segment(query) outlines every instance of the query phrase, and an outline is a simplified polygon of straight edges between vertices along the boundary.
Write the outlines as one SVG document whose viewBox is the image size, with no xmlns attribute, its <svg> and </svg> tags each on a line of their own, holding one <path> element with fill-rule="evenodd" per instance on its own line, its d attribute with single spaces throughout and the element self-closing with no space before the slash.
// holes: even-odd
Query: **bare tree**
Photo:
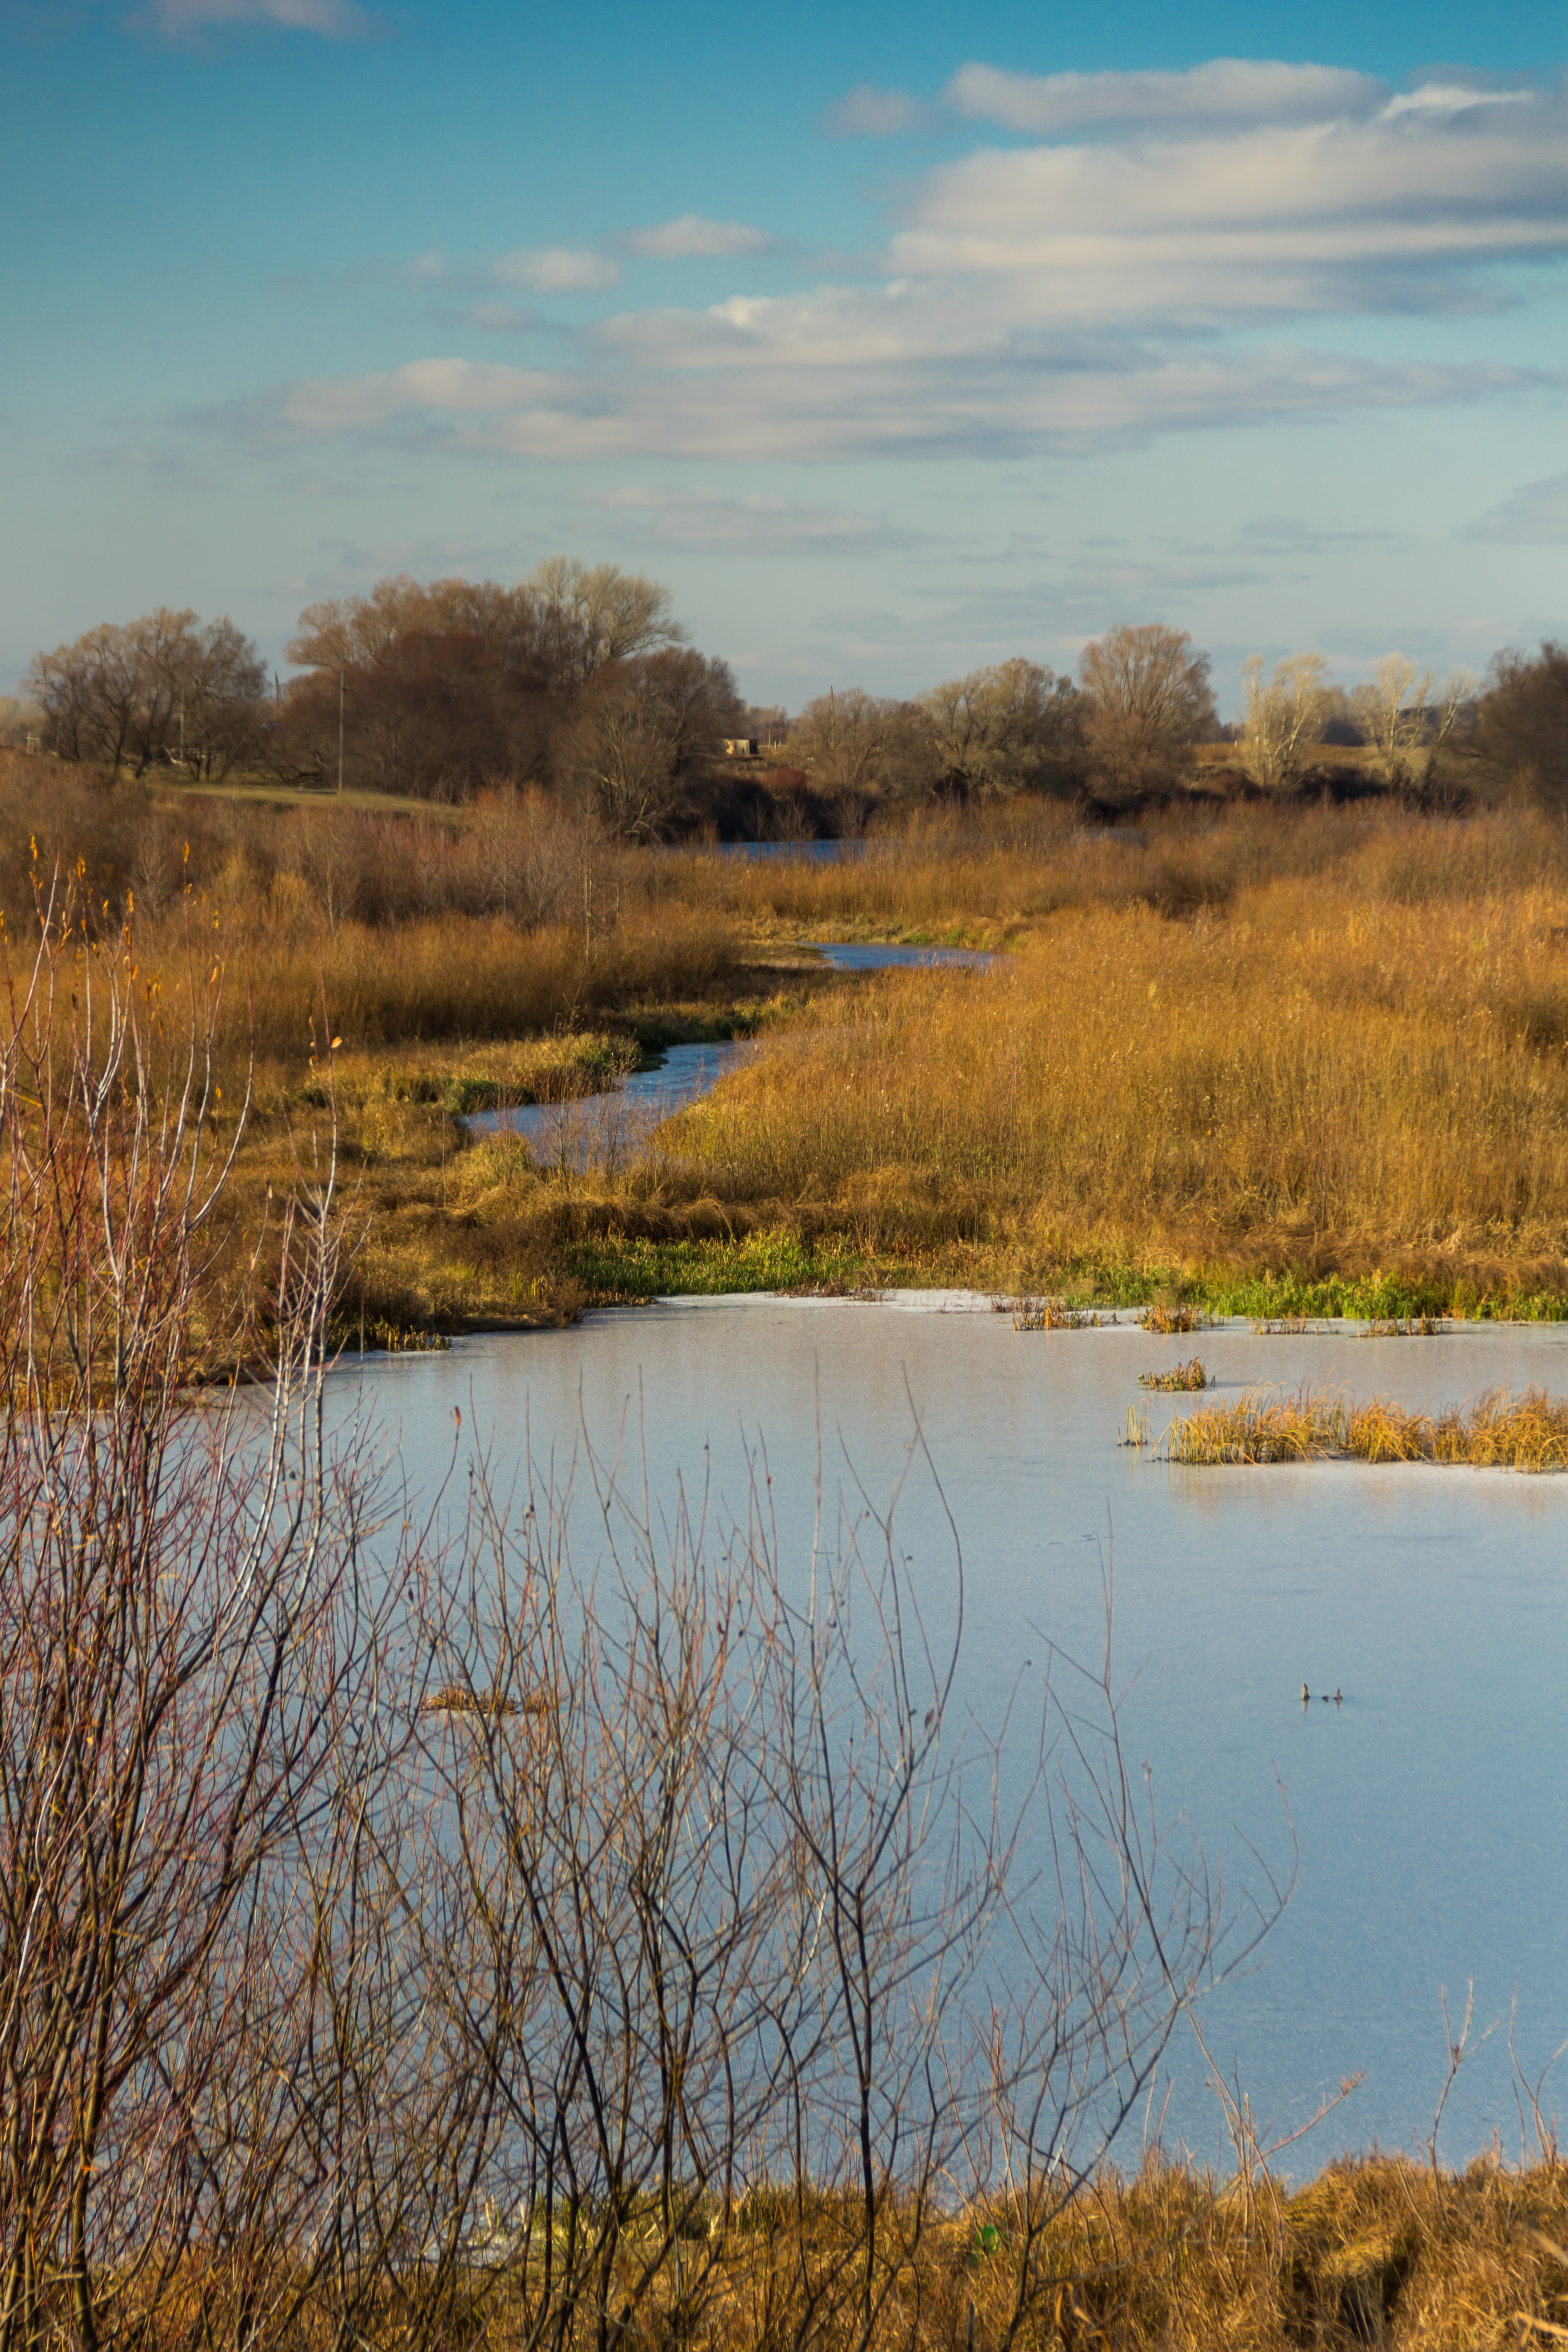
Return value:
<svg viewBox="0 0 1568 2352">
<path fill-rule="evenodd" d="M 1090 761 L 1099 779 L 1115 793 L 1129 796 L 1168 787 L 1178 777 L 1186 748 L 1212 734 L 1215 720 L 1207 656 L 1194 651 L 1188 633 L 1162 625 L 1121 625 L 1086 646 L 1079 663 L 1080 686 L 1086 699 L 1086 737 Z"/>
<path fill-rule="evenodd" d="M 1372 680 L 1354 688 L 1351 699 L 1355 717 L 1379 755 L 1388 782 L 1397 785 L 1410 782 L 1414 772 L 1412 754 L 1424 748 L 1431 758 L 1447 740 L 1475 696 L 1477 681 L 1473 672 L 1457 667 L 1440 684 L 1431 666 L 1423 669 L 1404 655 L 1393 651 L 1374 664 Z"/>
<path fill-rule="evenodd" d="M 544 559 L 521 585 L 534 605 L 550 677 L 559 690 L 569 691 L 581 687 L 603 667 L 688 643 L 688 631 L 673 618 L 671 592 L 641 573 L 626 573 L 613 564 L 587 567 L 579 559 L 558 555 Z"/>
<path fill-rule="evenodd" d="M 246 1338 L 244 1300 L 224 1316 L 216 1226 L 243 1099 L 222 1110 L 213 1054 L 218 982 L 200 940 L 179 988 L 138 985 L 131 940 L 97 943 L 74 898 L 45 901 L 32 954 L 8 963 L 0 1049 L 0 1122 L 8 1223 L 0 1274 L 0 2347 L 72 2342 L 87 2352 L 142 2332 L 256 2342 L 262 2305 L 234 2292 L 241 2273 L 299 2271 L 304 2182 L 325 2180 L 291 2074 L 266 2061 L 321 2020 L 321 1937 L 300 1934 L 301 1874 L 310 1854 L 329 1854 L 341 1910 L 349 1825 L 379 1810 L 406 1709 L 388 1710 L 395 1624 L 414 1561 L 395 1540 L 384 1575 L 366 1577 L 367 1495 L 359 1466 L 323 1453 L 321 1375 L 336 1247 L 331 1152 L 286 1213 L 270 1261 L 278 1372 L 266 1412 L 231 1384 L 205 1412 L 189 1409 L 192 1373 Z M 207 1141 L 218 1118 L 230 1122 L 229 1144 Z"/>
<path fill-rule="evenodd" d="M 997 796 L 1037 785 L 1060 761 L 1078 734 L 1078 697 L 1070 682 L 1026 659 L 1016 658 L 942 684 L 919 698 L 915 705 L 927 727 L 942 773 L 972 796 Z"/>
<path fill-rule="evenodd" d="M 908 705 L 852 688 L 832 690 L 808 703 L 793 722 L 786 748 L 790 760 L 806 772 L 816 790 L 828 795 L 865 800 L 877 792 L 896 791 L 917 772 L 929 772 L 930 763 L 917 740 L 918 726 Z"/>
<path fill-rule="evenodd" d="M 607 827 L 626 838 L 655 838 L 675 815 L 696 774 L 737 724 L 738 695 L 729 665 L 685 648 L 671 648 L 598 668 L 585 690 L 578 717 L 566 738 L 558 763 L 564 782 Z"/>
<path fill-rule="evenodd" d="M 1290 656 L 1277 663 L 1270 677 L 1265 677 L 1262 656 L 1251 656 L 1244 665 L 1241 758 L 1247 773 L 1262 790 L 1278 793 L 1290 789 L 1299 780 L 1309 755 L 1320 740 L 1329 708 L 1331 691 L 1323 658 L 1314 652 Z"/>
<path fill-rule="evenodd" d="M 1465 764 L 1484 790 L 1492 793 L 1513 789 L 1555 811 L 1568 805 L 1568 644 L 1546 640 L 1534 656 L 1512 648 L 1493 657 L 1477 709 L 1475 733 L 1464 744 Z"/>
<path fill-rule="evenodd" d="M 115 772 L 130 762 L 140 775 L 155 762 L 182 756 L 203 774 L 220 774 L 253 743 L 257 706 L 266 688 L 266 673 L 255 647 L 226 615 L 203 628 L 194 612 L 159 609 L 125 625 L 105 624 L 67 645 L 36 656 L 27 674 L 27 689 L 41 708 L 51 747 L 68 759 L 102 763 Z"/>
<path fill-rule="evenodd" d="M 528 672 L 539 665 L 534 599 L 523 589 L 508 589 L 493 582 L 472 583 L 454 576 L 423 585 L 405 573 L 382 580 L 366 595 L 331 600 L 309 606 L 300 614 L 300 629 L 286 649 L 288 660 L 306 668 L 334 671 L 342 667 L 394 669 L 433 639 L 466 639 L 482 645 L 494 667 L 510 672 Z"/>
</svg>

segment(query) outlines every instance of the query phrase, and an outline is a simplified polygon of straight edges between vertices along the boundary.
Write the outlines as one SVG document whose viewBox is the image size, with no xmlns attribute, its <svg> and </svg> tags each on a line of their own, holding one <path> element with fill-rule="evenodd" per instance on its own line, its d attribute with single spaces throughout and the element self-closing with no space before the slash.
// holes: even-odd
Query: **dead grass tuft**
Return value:
<svg viewBox="0 0 1568 2352">
<path fill-rule="evenodd" d="M 1073 1330 L 1101 1327 L 1102 1318 L 1092 1311 L 1072 1307 L 1058 1300 L 1026 1297 L 1014 1303 L 1012 1313 L 1013 1327 L 1017 1331 Z"/>
<path fill-rule="evenodd" d="M 1145 1309 L 1136 1319 L 1145 1330 L 1159 1335 L 1184 1335 L 1212 1328 L 1212 1318 L 1193 1307 L 1154 1305 Z"/>
<path fill-rule="evenodd" d="M 1166 1459 L 1189 1465 L 1256 1465 L 1322 1459 L 1359 1459 L 1373 1464 L 1422 1462 L 1446 1465 L 1502 1467 L 1535 1473 L 1568 1468 L 1568 1401 L 1552 1399 L 1538 1387 L 1517 1396 L 1500 1390 L 1485 1392 L 1468 1409 L 1456 1405 L 1431 1416 L 1377 1397 L 1363 1404 L 1304 1385 L 1291 1395 L 1255 1389 L 1234 1400 L 1196 1410 L 1173 1422 L 1160 1445 Z"/>
<path fill-rule="evenodd" d="M 1196 1356 L 1166 1370 L 1140 1374 L 1139 1386 L 1145 1390 L 1162 1391 L 1196 1391 L 1208 1388 L 1213 1382 L 1200 1359 Z"/>
<path fill-rule="evenodd" d="M 1390 1338 L 1442 1336 L 1451 1328 L 1446 1318 L 1429 1316 L 1402 1318 L 1373 1318 L 1354 1335 L 1359 1338 Z"/>
</svg>

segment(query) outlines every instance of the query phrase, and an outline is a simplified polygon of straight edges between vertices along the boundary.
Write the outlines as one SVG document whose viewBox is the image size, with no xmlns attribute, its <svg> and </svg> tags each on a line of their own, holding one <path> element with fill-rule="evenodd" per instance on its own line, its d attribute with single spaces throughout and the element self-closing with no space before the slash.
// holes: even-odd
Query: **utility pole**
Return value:
<svg viewBox="0 0 1568 2352">
<path fill-rule="evenodd" d="M 343 787 L 344 705 L 346 688 L 346 666 L 340 665 L 340 698 L 337 792 L 341 797 Z"/>
</svg>

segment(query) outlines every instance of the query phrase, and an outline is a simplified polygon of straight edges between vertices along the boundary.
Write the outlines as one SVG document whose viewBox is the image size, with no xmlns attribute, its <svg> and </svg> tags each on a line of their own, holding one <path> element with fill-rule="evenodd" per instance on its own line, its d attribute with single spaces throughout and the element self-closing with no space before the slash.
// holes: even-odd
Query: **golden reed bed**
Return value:
<svg viewBox="0 0 1568 2352">
<path fill-rule="evenodd" d="M 1375 1397 L 1363 1403 L 1305 1384 L 1293 1393 L 1257 1388 L 1238 1397 L 1195 1409 L 1173 1422 L 1160 1446 L 1165 1459 L 1190 1465 L 1271 1464 L 1321 1459 L 1355 1459 L 1375 1464 L 1415 1462 L 1542 1472 L 1568 1468 L 1568 1402 L 1533 1386 L 1518 1396 L 1502 1390 L 1487 1391 L 1468 1406 L 1449 1405 L 1434 1416 Z"/>
</svg>

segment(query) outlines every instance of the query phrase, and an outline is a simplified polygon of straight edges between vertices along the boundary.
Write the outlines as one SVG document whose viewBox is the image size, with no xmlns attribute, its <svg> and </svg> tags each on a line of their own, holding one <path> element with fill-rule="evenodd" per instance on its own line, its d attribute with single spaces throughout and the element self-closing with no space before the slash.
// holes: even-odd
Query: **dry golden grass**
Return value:
<svg viewBox="0 0 1568 2352">
<path fill-rule="evenodd" d="M 841 863 L 751 861 L 700 853 L 605 853 L 591 919 L 532 924 L 457 911 L 373 922 L 336 915 L 287 856 L 295 819 L 244 818 L 271 835 L 223 834 L 212 887 L 137 927 L 137 954 L 175 1013 L 188 948 L 228 967 L 219 1038 L 230 1102 L 254 1039 L 259 1107 L 241 1172 L 258 1201 L 321 1127 L 331 1037 L 344 1146 L 375 1223 L 359 1262 L 357 1314 L 389 1329 L 574 1312 L 585 1200 L 607 1244 L 588 1291 L 621 1295 L 620 1244 L 657 1241 L 662 1288 L 707 1280 L 669 1255 L 711 1234 L 831 1247 L 847 1279 L 956 1282 L 1033 1297 L 1065 1292 L 1068 1315 L 1107 1300 L 1194 1295 L 1255 1313 L 1321 1305 L 1327 1278 L 1365 1285 L 1354 1305 L 1386 1318 L 1568 1294 L 1568 841 L 1538 817 L 1498 812 L 1462 824 L 1382 813 L 1242 809 L 1220 821 L 1150 821 L 1138 835 L 1085 830 L 1058 803 L 919 824 Z M 765 1043 L 717 1096 L 616 1166 L 556 1178 L 553 1203 L 520 1177 L 502 1185 L 458 1174 L 468 1140 L 448 1111 L 582 1087 L 637 1035 L 734 1028 L 742 1008 Z M 843 979 L 791 967 L 786 999 L 762 941 L 870 933 L 1006 939 L 1013 948 L 990 973 Z M 444 819 L 469 868 L 489 838 Z"/>
<path fill-rule="evenodd" d="M 1543 1472 L 1568 1467 L 1568 1402 L 1532 1387 L 1518 1397 L 1501 1390 L 1485 1392 L 1470 1407 L 1454 1406 L 1430 1416 L 1376 1397 L 1363 1404 L 1304 1385 L 1292 1394 L 1254 1389 L 1238 1398 L 1197 1410 L 1173 1422 L 1161 1444 L 1166 1458 L 1186 1465 L 1262 1464 L 1334 1458 L 1363 1460 L 1370 1463 L 1423 1463 Z"/>
<path fill-rule="evenodd" d="M 1430 1316 L 1375 1318 L 1354 1334 L 1359 1338 L 1441 1337 L 1450 1327 L 1444 1318 Z"/>
<path fill-rule="evenodd" d="M 765 1047 L 679 1131 L 720 1197 L 831 1200 L 880 1237 L 992 1239 L 1039 1262 L 1087 1250 L 1203 1263 L 1432 1269 L 1484 1285 L 1511 1267 L 1526 1286 L 1563 1286 L 1568 1240 L 1568 898 L 1543 827 L 1501 816 L 1462 827 L 1344 827 L 1331 877 L 1262 878 L 1237 886 L 1224 912 L 1173 922 L 1146 905 L 1066 909 L 992 972 L 963 978 L 899 973 L 837 991 Z"/>
<path fill-rule="evenodd" d="M 1012 1306 L 1013 1328 L 1021 1331 L 1068 1330 L 1100 1328 L 1101 1318 L 1091 1311 L 1071 1307 L 1058 1299 L 1023 1297 Z"/>
<path fill-rule="evenodd" d="M 455 916 L 389 929 L 343 922 L 332 932 L 315 926 L 254 925 L 231 954 L 226 1032 L 231 1049 L 251 1037 L 260 1057 L 300 1057 L 324 1045 L 323 1023 L 355 1050 L 441 1039 L 515 1039 L 592 1024 L 609 1009 L 698 994 L 733 982 L 739 960 L 732 933 L 710 915 L 673 907 L 630 917 L 586 953 L 581 929 L 558 926 L 525 933 L 502 920 Z M 143 950 L 151 962 L 163 942 L 154 937 Z"/>
<path fill-rule="evenodd" d="M 677 2343 L 728 2352 L 811 2343 L 826 2352 L 990 2352 L 1009 2340 L 1027 2352 L 1284 2352 L 1379 2343 L 1393 2352 L 1468 2352 L 1550 2345 L 1568 2336 L 1568 2177 L 1554 2158 L 1526 2169 L 1482 2159 L 1458 2176 L 1384 2156 L 1336 2161 L 1300 2191 L 1263 2173 L 1226 2180 L 1153 2158 L 1133 2177 L 1108 2174 L 1036 2235 L 1022 2294 L 1023 2213 L 1005 2197 L 943 2216 L 885 2196 L 879 2213 L 878 2315 L 868 2342 L 859 2334 L 858 2213 L 853 2200 L 763 2184 L 724 2212 L 710 2199 L 647 2279 L 647 2225 L 631 2215 L 609 2284 L 611 2309 L 637 2303 L 616 2336 L 631 2352 L 668 2352 Z M 457 2280 L 412 2274 L 403 2290 L 355 2313 L 356 2339 L 374 2349 L 411 2341 L 505 2352 L 535 2340 L 545 2282 L 542 2236 L 521 2251 L 481 2253 Z M 175 2293 L 138 2339 L 153 2347 L 188 2325 L 204 2284 L 209 2342 L 224 2297 L 191 2262 L 186 2300 Z M 334 2341 L 335 2281 L 324 2283 L 298 2318 L 295 2338 L 305 2349 Z M 551 2337 L 565 2352 L 587 2352 L 599 2337 L 592 2298 Z"/>
<path fill-rule="evenodd" d="M 1147 1391 L 1167 1392 L 1195 1391 L 1205 1390 L 1213 1384 L 1201 1359 L 1194 1357 L 1166 1370 L 1140 1374 L 1139 1386 Z"/>
</svg>

